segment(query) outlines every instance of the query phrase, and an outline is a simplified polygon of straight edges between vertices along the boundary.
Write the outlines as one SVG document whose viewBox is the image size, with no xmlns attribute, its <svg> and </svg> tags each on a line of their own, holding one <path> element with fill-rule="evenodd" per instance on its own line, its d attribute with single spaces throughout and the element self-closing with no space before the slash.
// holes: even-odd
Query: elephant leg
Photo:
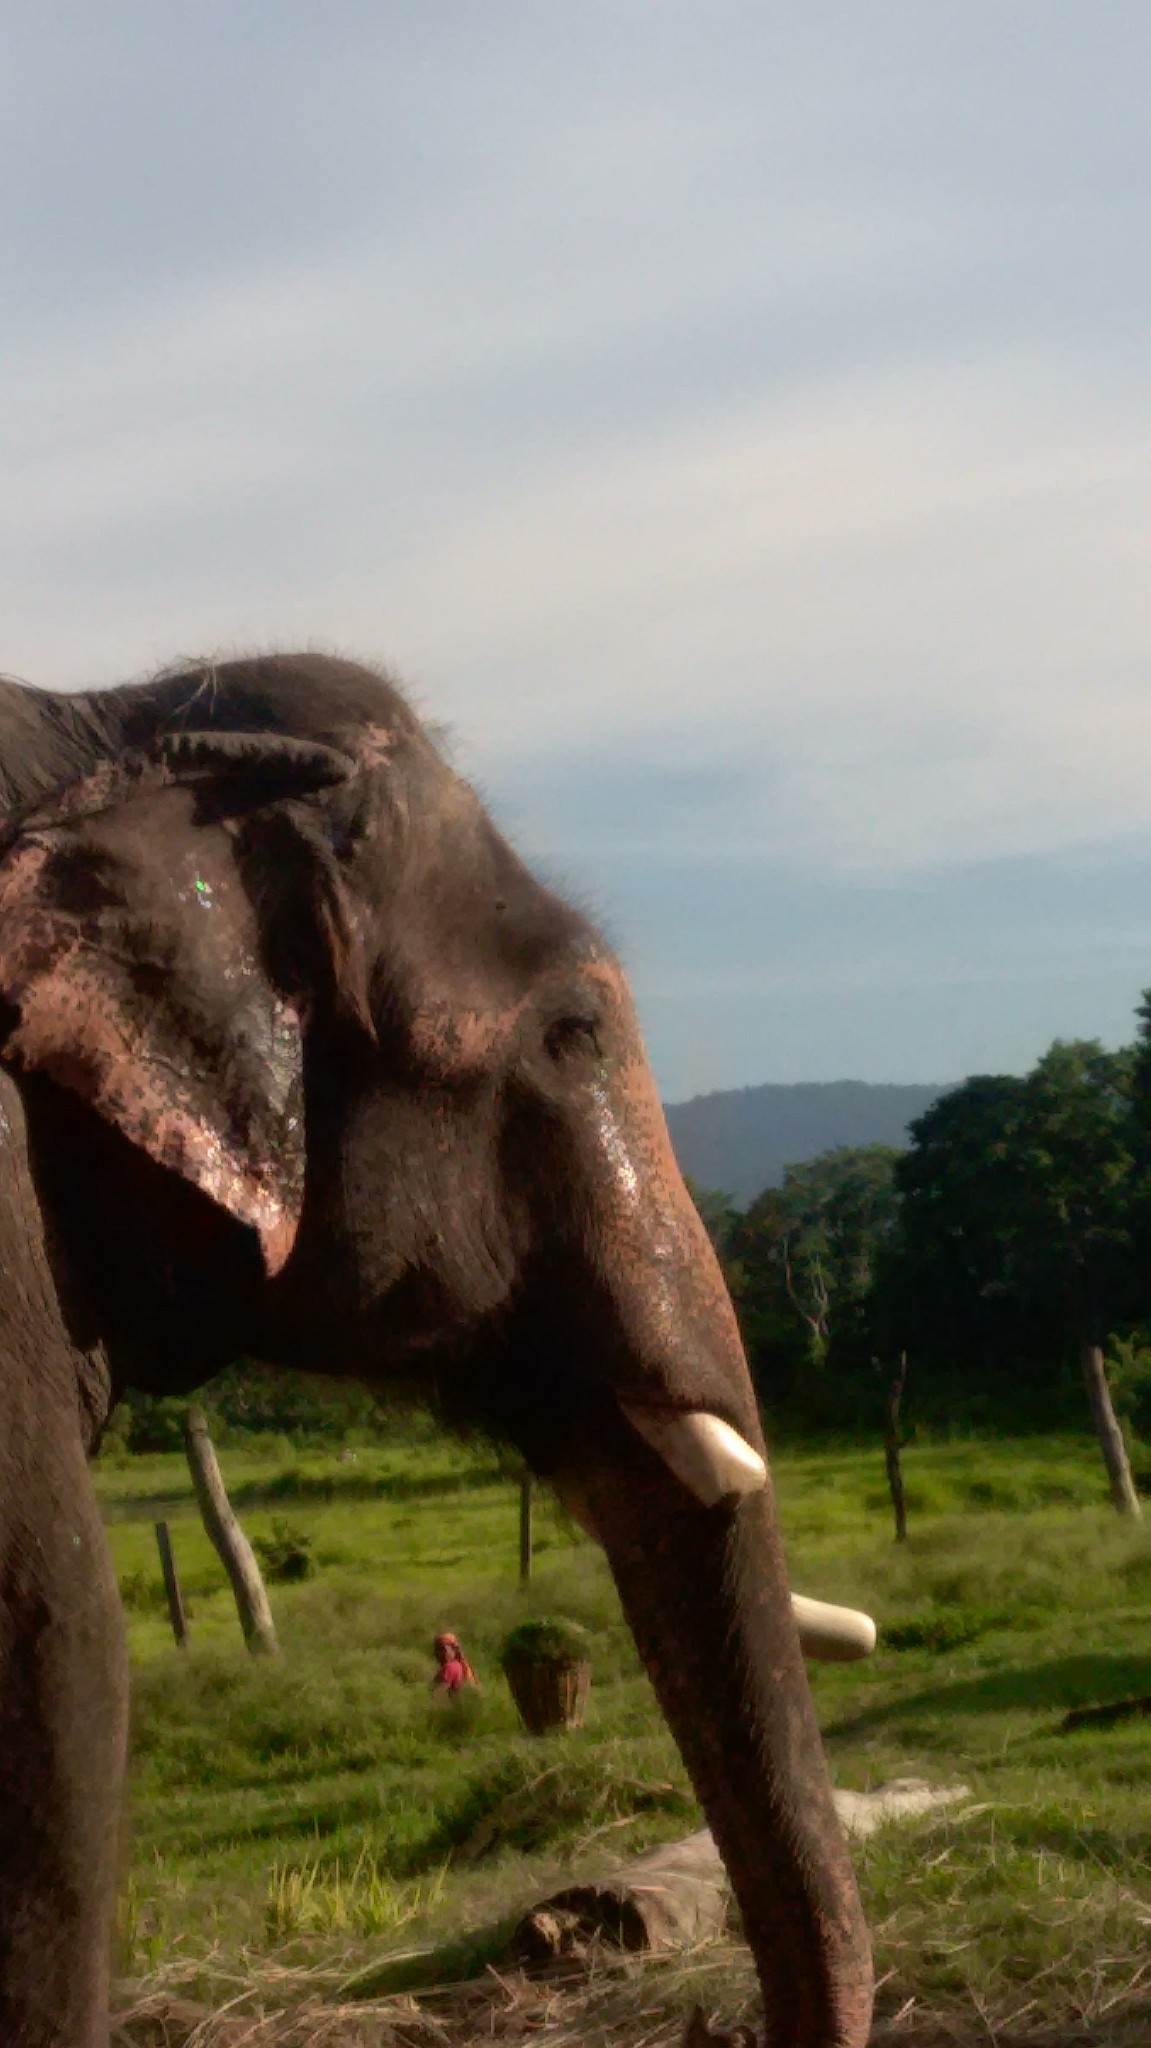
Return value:
<svg viewBox="0 0 1151 2048">
<path fill-rule="evenodd" d="M 15 1397 L 0 1403 L 0 2041 L 8 2048 L 106 2048 L 109 1980 L 127 1727 L 128 1664 L 118 1592 L 84 1454 L 76 1402 L 23 1386 Z"/>
</svg>

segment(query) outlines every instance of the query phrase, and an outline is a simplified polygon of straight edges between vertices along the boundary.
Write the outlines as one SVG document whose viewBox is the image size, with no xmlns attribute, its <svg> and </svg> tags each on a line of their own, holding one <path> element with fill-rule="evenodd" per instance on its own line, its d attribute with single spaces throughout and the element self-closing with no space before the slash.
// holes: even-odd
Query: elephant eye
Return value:
<svg viewBox="0 0 1151 2048">
<path fill-rule="evenodd" d="M 598 1023 L 596 1017 L 585 1015 L 573 1015 L 560 1018 L 548 1026 L 544 1034 L 544 1044 L 549 1057 L 557 1063 L 569 1056 L 581 1052 L 599 1055 L 601 1051 Z"/>
</svg>

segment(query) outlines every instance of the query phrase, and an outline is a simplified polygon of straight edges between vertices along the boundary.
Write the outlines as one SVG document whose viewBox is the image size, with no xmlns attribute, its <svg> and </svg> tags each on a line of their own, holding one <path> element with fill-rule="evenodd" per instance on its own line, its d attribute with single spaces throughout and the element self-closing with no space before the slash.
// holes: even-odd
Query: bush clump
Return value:
<svg viewBox="0 0 1151 2048">
<path fill-rule="evenodd" d="M 315 1568 L 312 1552 L 312 1537 L 308 1532 L 278 1517 L 273 1520 L 270 1533 L 253 1539 L 253 1546 L 267 1580 L 274 1583 L 290 1583 L 302 1581 L 311 1576 Z"/>
<path fill-rule="evenodd" d="M 526 1621 L 513 1627 L 504 1639 L 500 1652 L 500 1665 L 506 1671 L 510 1665 L 528 1663 L 568 1663 L 589 1658 L 591 1641 L 589 1632 L 580 1624 L 562 1617 L 549 1617 Z"/>
<path fill-rule="evenodd" d="M 912 1615 L 900 1622 L 883 1626 L 882 1637 L 884 1646 L 895 1651 L 922 1649 L 942 1653 L 964 1647 L 997 1628 L 1009 1625 L 1014 1617 L 1007 1613 L 978 1608 L 957 1608 L 951 1607 Z"/>
</svg>

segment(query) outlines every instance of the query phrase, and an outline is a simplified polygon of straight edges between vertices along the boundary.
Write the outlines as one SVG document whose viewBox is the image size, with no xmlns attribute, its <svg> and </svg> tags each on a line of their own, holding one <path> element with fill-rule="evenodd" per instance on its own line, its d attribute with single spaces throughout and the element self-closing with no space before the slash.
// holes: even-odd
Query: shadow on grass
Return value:
<svg viewBox="0 0 1151 2048">
<path fill-rule="evenodd" d="M 207 1849 L 219 1849 L 264 1841 L 299 1841 L 315 1845 L 353 1825 L 385 1822 L 381 1830 L 381 1849 L 386 1851 L 388 1799 L 379 1789 L 360 1786 L 307 1801 L 268 1800 L 259 1813 L 248 1816 L 226 1811 L 197 1814 L 195 1829 L 197 1846 Z M 187 1827 L 184 1815 L 175 1815 L 167 1829 L 157 1829 L 157 1838 L 163 1845 L 169 1837 L 173 1846 L 186 1840 Z"/>
<path fill-rule="evenodd" d="M 1065 1711 L 1073 1707 L 1117 1700 L 1137 1693 L 1151 1693 L 1151 1658 L 1100 1653 L 1008 1666 L 969 1679 L 928 1687 L 826 1724 L 825 1734 L 839 1738 L 859 1735 L 931 1713 L 942 1715 L 990 1713 L 1009 1711 Z M 1098 1732 L 1087 1729 L 1067 1740 L 1098 1739 Z"/>
<path fill-rule="evenodd" d="M 497 1487 L 511 1487 L 514 1479 L 497 1469 L 480 1469 L 453 1473 L 400 1473 L 384 1476 L 361 1473 L 302 1473 L 290 1470 L 274 1474 L 266 1480 L 249 1480 L 228 1487 L 230 1501 L 237 1511 L 288 1502 L 333 1504 L 363 1501 L 406 1501 L 450 1496 Z M 144 1520 L 196 1511 L 190 1480 L 187 1488 L 148 1495 L 105 1495 L 101 1504 L 105 1517 L 117 1521 Z"/>
</svg>

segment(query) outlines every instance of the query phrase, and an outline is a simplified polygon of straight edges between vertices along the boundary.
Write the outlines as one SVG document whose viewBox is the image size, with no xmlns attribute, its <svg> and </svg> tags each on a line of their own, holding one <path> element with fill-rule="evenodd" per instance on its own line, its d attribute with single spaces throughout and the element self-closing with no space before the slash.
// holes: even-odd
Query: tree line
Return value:
<svg viewBox="0 0 1151 2048">
<path fill-rule="evenodd" d="M 1085 1377 L 1104 1375 L 1119 1410 L 1136 1431 L 1151 1435 L 1151 997 L 1149 990 L 1138 1007 L 1136 1040 L 1116 1052 L 1088 1040 L 1057 1040 L 1025 1077 L 982 1074 L 943 1094 L 910 1128 L 909 1148 L 840 1148 L 788 1171 L 741 1211 L 721 1194 L 692 1188 L 736 1304 L 754 1377 L 769 1419 L 783 1435 L 877 1433 L 892 1382 L 906 1361 L 905 1411 L 925 1424 L 1011 1431 L 1083 1425 Z"/>
</svg>

